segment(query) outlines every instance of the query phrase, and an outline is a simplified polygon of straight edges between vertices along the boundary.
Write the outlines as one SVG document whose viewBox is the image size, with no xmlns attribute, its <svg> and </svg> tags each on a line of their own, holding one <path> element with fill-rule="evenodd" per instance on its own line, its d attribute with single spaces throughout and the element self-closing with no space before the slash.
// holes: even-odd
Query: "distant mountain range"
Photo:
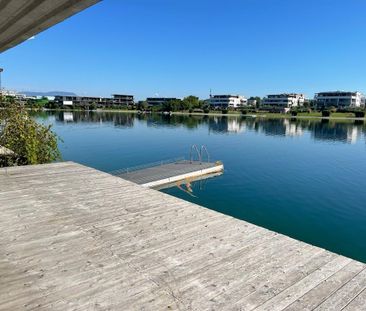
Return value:
<svg viewBox="0 0 366 311">
<path fill-rule="evenodd" d="M 29 91 L 22 91 L 21 94 L 25 94 L 27 96 L 57 96 L 55 95 L 64 96 L 77 96 L 76 94 L 72 92 L 58 91 L 41 92 Z"/>
</svg>

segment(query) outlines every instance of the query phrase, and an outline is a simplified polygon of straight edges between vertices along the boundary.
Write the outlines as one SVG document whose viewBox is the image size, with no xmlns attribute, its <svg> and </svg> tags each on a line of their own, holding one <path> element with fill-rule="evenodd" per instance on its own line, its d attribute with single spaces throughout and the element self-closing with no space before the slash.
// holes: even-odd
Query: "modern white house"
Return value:
<svg viewBox="0 0 366 311">
<path fill-rule="evenodd" d="M 357 91 L 353 92 L 341 91 L 334 91 L 332 92 L 322 92 L 315 94 L 315 104 L 319 107 L 328 107 L 332 106 L 337 107 L 358 107 L 365 106 L 365 97 L 362 93 Z"/>
<path fill-rule="evenodd" d="M 226 109 L 229 108 L 238 108 L 244 106 L 246 106 L 248 101 L 247 100 L 244 96 L 238 95 L 211 95 L 207 102 L 211 107 L 219 109 L 222 108 Z"/>
<path fill-rule="evenodd" d="M 267 106 L 285 108 L 289 108 L 294 107 L 303 106 L 305 99 L 305 98 L 304 94 L 292 93 L 285 93 L 283 94 L 278 94 L 268 95 L 263 99 L 262 104 L 263 106 Z"/>
<path fill-rule="evenodd" d="M 257 99 L 251 98 L 249 98 L 247 102 L 248 105 L 251 106 L 256 106 L 257 104 Z"/>
</svg>

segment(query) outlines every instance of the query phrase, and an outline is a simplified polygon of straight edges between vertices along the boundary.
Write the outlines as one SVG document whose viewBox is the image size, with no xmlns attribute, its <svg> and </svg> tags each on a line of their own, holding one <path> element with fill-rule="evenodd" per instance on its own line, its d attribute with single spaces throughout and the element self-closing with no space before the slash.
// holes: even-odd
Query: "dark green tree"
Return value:
<svg viewBox="0 0 366 311">
<path fill-rule="evenodd" d="M 186 97 L 185 97 L 182 102 L 183 109 L 182 110 L 198 109 L 201 108 L 200 105 L 200 101 L 198 97 L 191 95 Z"/>
<path fill-rule="evenodd" d="M 139 110 L 143 111 L 147 109 L 148 107 L 148 105 L 146 101 L 139 101 L 136 106 L 137 110 Z"/>
<path fill-rule="evenodd" d="M 168 101 L 163 104 L 162 109 L 164 111 L 171 112 L 178 111 L 182 110 L 183 105 L 181 100 L 179 99 L 175 99 L 177 100 L 172 100 Z"/>
</svg>

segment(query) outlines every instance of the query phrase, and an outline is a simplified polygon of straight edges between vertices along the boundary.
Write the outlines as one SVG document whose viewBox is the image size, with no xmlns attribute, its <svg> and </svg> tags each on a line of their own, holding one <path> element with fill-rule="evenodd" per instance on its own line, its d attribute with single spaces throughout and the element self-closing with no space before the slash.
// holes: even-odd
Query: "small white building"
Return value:
<svg viewBox="0 0 366 311">
<path fill-rule="evenodd" d="M 332 106 L 337 107 L 358 107 L 365 106 L 365 98 L 362 93 L 357 91 L 353 92 L 337 91 L 332 92 L 322 92 L 315 94 L 314 98 L 315 102 L 318 107 L 328 107 Z"/>
<path fill-rule="evenodd" d="M 290 108 L 294 107 L 303 106 L 305 99 L 305 98 L 304 94 L 290 93 L 286 93 L 282 94 L 279 94 L 269 95 L 263 99 L 262 104 L 262 105 L 267 106 L 277 107 L 284 108 Z"/>
<path fill-rule="evenodd" d="M 212 95 L 207 101 L 208 103 L 211 107 L 219 109 L 222 108 L 226 109 L 229 108 L 237 108 L 248 105 L 247 104 L 247 100 L 244 96 L 238 95 Z"/>
<path fill-rule="evenodd" d="M 256 106 L 257 104 L 257 99 L 253 98 L 249 98 L 247 102 L 248 105 L 251 106 Z"/>
</svg>

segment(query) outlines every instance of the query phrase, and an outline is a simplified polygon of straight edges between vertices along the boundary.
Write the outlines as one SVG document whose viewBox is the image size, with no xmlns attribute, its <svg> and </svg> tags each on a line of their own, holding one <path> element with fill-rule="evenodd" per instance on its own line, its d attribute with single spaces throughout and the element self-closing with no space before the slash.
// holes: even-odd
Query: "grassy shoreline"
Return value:
<svg viewBox="0 0 366 311">
<path fill-rule="evenodd" d="M 207 113 L 195 112 L 171 112 L 171 115 L 201 116 L 221 116 L 234 117 L 255 118 L 272 119 L 276 118 L 281 119 L 308 119 L 343 120 L 358 120 L 363 121 L 366 119 L 364 118 L 355 117 L 352 113 L 334 113 L 327 117 L 322 117 L 320 113 L 317 112 L 313 113 L 299 113 L 296 117 L 289 114 L 281 113 L 260 113 L 242 114 L 239 112 L 231 112 L 226 114 L 219 112 L 211 112 Z M 43 109 L 43 111 L 75 112 L 73 111 L 80 112 L 90 111 L 97 112 L 103 112 L 124 113 L 128 113 L 137 114 L 140 112 L 136 110 L 103 109 L 92 110 L 64 109 Z M 163 114 L 160 112 L 152 112 L 152 114 Z"/>
</svg>

